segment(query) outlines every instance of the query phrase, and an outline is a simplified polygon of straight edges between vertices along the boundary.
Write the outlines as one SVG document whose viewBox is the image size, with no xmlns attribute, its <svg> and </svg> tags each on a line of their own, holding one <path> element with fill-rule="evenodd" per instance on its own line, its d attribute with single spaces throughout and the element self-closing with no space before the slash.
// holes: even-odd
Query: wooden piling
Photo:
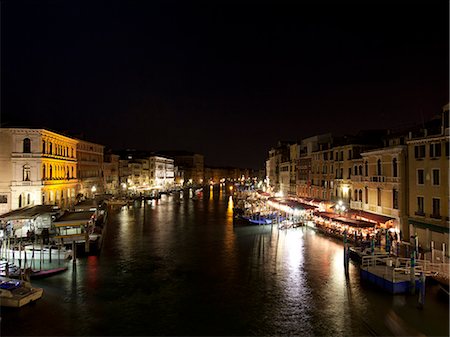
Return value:
<svg viewBox="0 0 450 337">
<path fill-rule="evenodd" d="M 40 257 L 40 270 L 42 270 L 43 254 L 43 239 L 41 236 L 41 242 Z"/>
<path fill-rule="evenodd" d="M 426 277 L 424 272 L 422 272 L 420 276 L 420 290 L 418 300 L 418 305 L 419 309 L 423 309 L 425 302 L 425 293 L 426 281 Z"/>
<path fill-rule="evenodd" d="M 77 263 L 76 262 L 76 245 L 75 241 L 76 240 L 72 241 L 72 254 L 73 264 Z"/>
<path fill-rule="evenodd" d="M 411 294 L 415 294 L 415 264 L 416 254 L 415 250 L 413 250 L 411 251 L 410 270 L 410 292 Z"/>
</svg>

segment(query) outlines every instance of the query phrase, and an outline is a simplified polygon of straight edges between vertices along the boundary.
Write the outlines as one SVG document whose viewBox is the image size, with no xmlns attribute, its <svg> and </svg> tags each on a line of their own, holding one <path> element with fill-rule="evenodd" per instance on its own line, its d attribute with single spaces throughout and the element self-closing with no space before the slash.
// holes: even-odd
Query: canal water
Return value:
<svg viewBox="0 0 450 337">
<path fill-rule="evenodd" d="M 308 228 L 281 230 L 267 226 L 233 226 L 232 215 L 233 200 L 225 193 L 215 190 L 196 200 L 164 196 L 159 200 L 110 212 L 103 249 L 100 255 L 79 259 L 74 267 L 70 262 L 68 272 L 32 283 L 44 288 L 44 297 L 36 303 L 19 309 L 1 309 L 1 335 L 58 335 L 63 336 L 86 335 L 96 336 L 161 335 L 300 335 L 304 336 L 395 335 L 449 335 L 449 303 L 440 299 L 437 286 L 430 284 L 427 288 L 425 309 L 417 310 L 417 296 L 392 296 L 360 282 L 357 266 L 350 264 L 349 277 L 345 278 L 342 243 L 319 234 Z"/>
</svg>

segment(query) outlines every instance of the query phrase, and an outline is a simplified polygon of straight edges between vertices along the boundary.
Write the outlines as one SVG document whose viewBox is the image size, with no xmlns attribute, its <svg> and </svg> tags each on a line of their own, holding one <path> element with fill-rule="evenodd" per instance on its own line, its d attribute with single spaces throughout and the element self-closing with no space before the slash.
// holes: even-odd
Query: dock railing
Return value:
<svg viewBox="0 0 450 337">
<path fill-rule="evenodd" d="M 395 258 L 383 256 L 370 255 L 362 257 L 361 268 L 370 272 L 372 270 L 378 269 L 379 272 L 384 266 L 383 277 L 389 279 L 393 282 L 404 278 L 404 275 L 410 275 L 411 271 L 411 259 L 405 258 Z M 415 260 L 414 271 L 415 276 L 420 276 L 422 272 L 427 276 L 433 276 L 440 275 L 445 278 L 449 279 L 449 264 L 445 263 L 435 263 L 425 260 Z"/>
</svg>

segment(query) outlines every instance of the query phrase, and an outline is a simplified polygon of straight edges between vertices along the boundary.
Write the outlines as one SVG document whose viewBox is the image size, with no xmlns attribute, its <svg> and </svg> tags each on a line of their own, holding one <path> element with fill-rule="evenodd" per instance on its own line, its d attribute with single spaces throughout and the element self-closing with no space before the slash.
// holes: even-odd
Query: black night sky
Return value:
<svg viewBox="0 0 450 337">
<path fill-rule="evenodd" d="M 41 127 L 84 134 L 87 139 L 116 149 L 133 148 L 153 150 L 182 149 L 204 153 L 207 164 L 260 168 L 263 164 L 268 150 L 279 140 L 296 140 L 322 132 L 355 133 L 360 129 L 383 128 L 422 121 L 441 111 L 441 107 L 448 102 L 448 34 L 449 20 L 448 1 L 433 4 L 429 1 L 398 4 L 374 2 L 362 4 L 314 2 L 309 5 L 297 5 L 293 2 L 206 2 L 188 6 L 186 2 L 126 1 L 60 1 L 2 1 L 1 13 L 2 79 L 2 127 L 22 126 Z"/>
</svg>

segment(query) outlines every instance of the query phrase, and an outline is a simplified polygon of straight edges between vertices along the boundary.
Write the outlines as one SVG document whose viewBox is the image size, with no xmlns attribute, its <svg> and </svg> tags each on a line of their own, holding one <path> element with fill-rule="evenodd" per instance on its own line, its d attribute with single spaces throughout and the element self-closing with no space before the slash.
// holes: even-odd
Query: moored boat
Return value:
<svg viewBox="0 0 450 337">
<path fill-rule="evenodd" d="M 30 282 L 19 280 L 9 279 L 11 278 L 0 277 L 0 306 L 9 307 L 21 307 L 31 302 L 33 302 L 41 298 L 43 294 L 43 288 L 38 288 L 32 287 Z"/>
</svg>

